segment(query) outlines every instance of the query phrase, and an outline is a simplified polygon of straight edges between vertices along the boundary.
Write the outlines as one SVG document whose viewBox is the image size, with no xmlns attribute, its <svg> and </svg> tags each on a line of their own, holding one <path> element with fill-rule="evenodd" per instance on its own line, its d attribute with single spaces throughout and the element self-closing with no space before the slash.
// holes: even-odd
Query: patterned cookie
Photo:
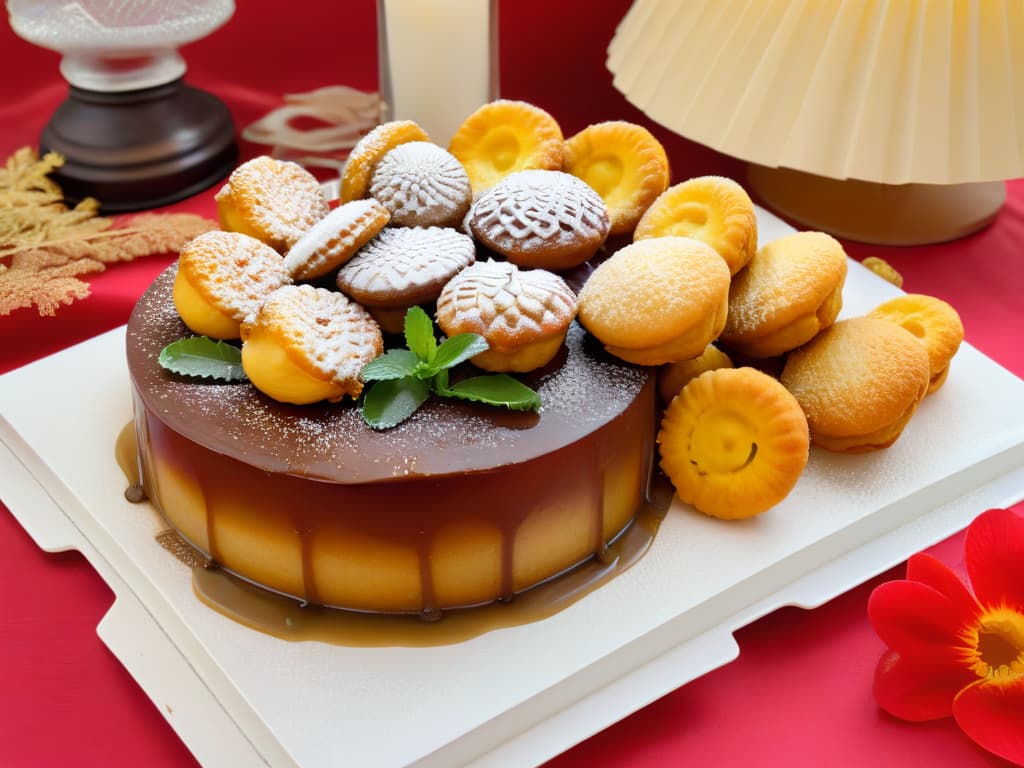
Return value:
<svg viewBox="0 0 1024 768">
<path fill-rule="evenodd" d="M 468 211 L 473 196 L 468 176 L 459 161 L 445 150 L 431 143 L 417 141 L 402 144 L 388 152 L 376 166 L 370 184 L 370 195 L 382 203 L 391 214 L 391 225 L 430 227 L 428 226 L 453 227 L 458 226 Z"/>
<path fill-rule="evenodd" d="M 475 247 L 471 238 L 450 228 L 388 228 L 383 230 L 338 271 L 336 283 L 341 290 L 367 307 L 400 308 L 435 301 L 445 284 L 457 273 L 475 261 Z"/>
<path fill-rule="evenodd" d="M 488 247 L 520 266 L 560 270 L 575 267 L 593 256 L 609 234 L 610 224 L 607 207 L 599 195 L 584 182 L 572 175 L 558 171 L 531 170 L 512 174 L 479 197 L 472 207 L 470 225 L 475 237 Z"/>
<path fill-rule="evenodd" d="M 314 226 L 287 252 L 284 264 L 294 280 L 312 280 L 327 274 L 349 260 L 362 246 L 376 235 L 389 222 L 390 214 L 382 204 L 373 199 L 354 201 L 340 205 Z"/>
<path fill-rule="evenodd" d="M 277 160 L 268 156 L 261 156 L 241 164 L 231 175 L 227 183 L 215 196 L 222 229 L 250 235 L 264 242 L 283 254 L 300 239 L 304 233 L 327 214 L 329 209 L 320 184 L 314 176 L 296 163 Z"/>
<path fill-rule="evenodd" d="M 430 141 L 428 134 L 415 122 L 407 120 L 385 122 L 372 130 L 357 143 L 350 153 L 342 173 L 340 188 L 340 201 L 343 203 L 366 197 L 368 193 L 371 179 L 377 164 L 389 151 L 401 144 L 413 141 Z"/>
<path fill-rule="evenodd" d="M 265 394 L 277 400 L 301 405 L 326 399 L 334 402 L 346 396 L 358 397 L 364 387 L 360 375 L 364 366 L 383 352 L 383 342 L 379 327 L 365 310 L 342 294 L 309 285 L 292 285 L 278 289 L 265 300 L 256 315 L 242 325 L 242 365 L 250 381 Z"/>
<path fill-rule="evenodd" d="M 524 372 L 546 365 L 557 352 L 576 313 L 577 303 L 575 294 L 560 277 L 543 269 L 521 270 L 510 262 L 490 261 L 477 263 L 461 272 L 444 286 L 437 304 L 437 322 L 448 337 L 461 333 L 478 333 L 489 343 L 488 350 L 471 359 L 474 364 L 486 370 Z"/>
<path fill-rule="evenodd" d="M 235 232 L 211 231 L 198 236 L 184 246 L 180 252 L 172 299 L 181 318 L 194 333 L 220 339 L 239 339 L 241 322 L 256 312 L 264 299 L 273 291 L 292 281 L 279 254 L 267 245 L 250 236 Z"/>
</svg>

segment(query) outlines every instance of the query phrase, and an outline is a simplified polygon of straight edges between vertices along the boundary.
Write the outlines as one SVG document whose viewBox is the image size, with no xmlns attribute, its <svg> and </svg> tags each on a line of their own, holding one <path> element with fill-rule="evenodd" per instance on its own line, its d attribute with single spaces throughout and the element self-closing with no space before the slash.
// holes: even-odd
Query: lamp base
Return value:
<svg viewBox="0 0 1024 768">
<path fill-rule="evenodd" d="M 228 174 L 238 159 L 232 118 L 226 106 L 213 95 L 191 87 L 179 79 L 156 87 L 120 92 L 91 91 L 71 86 L 67 100 L 60 104 L 40 136 L 40 152 L 54 150 L 65 158 L 64 164 L 53 175 L 71 204 L 89 195 L 99 200 L 104 213 L 141 210 L 171 203 L 206 189 Z"/>
<path fill-rule="evenodd" d="M 747 167 L 750 190 L 771 209 L 807 228 L 824 231 L 839 237 L 860 242 L 883 245 L 921 245 L 955 240 L 976 232 L 992 222 L 1006 199 L 1005 183 L 1001 181 L 947 185 L 917 184 L 891 185 L 850 179 L 837 180 L 785 168 L 771 168 L 752 164 Z"/>
</svg>

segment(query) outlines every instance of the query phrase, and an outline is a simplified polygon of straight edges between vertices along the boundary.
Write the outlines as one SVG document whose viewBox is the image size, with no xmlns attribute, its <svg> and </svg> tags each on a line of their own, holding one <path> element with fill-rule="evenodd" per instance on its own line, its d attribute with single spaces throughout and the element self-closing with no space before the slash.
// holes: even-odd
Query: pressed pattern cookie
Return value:
<svg viewBox="0 0 1024 768">
<path fill-rule="evenodd" d="M 728 318 L 720 340 L 729 347 L 751 357 L 764 358 L 778 356 L 809 341 L 819 332 L 834 322 L 842 306 L 842 290 L 847 272 L 847 257 L 839 242 L 825 233 L 806 231 L 785 236 L 763 246 L 743 271 L 734 277 L 730 290 Z"/>
<path fill-rule="evenodd" d="M 241 322 L 256 312 L 262 302 L 271 292 L 292 281 L 279 254 L 269 246 L 250 236 L 235 232 L 211 231 L 198 236 L 186 244 L 180 252 L 173 290 L 175 307 L 184 322 L 194 333 L 220 339 L 239 339 Z"/>
<path fill-rule="evenodd" d="M 350 153 L 342 173 L 340 188 L 340 201 L 344 203 L 352 200 L 361 199 L 367 196 L 372 176 L 378 162 L 392 149 L 404 143 L 415 141 L 431 141 L 426 133 L 415 121 L 401 120 L 386 122 L 376 127 L 359 140 Z"/>
<path fill-rule="evenodd" d="M 266 299 L 255 316 L 242 325 L 242 365 L 250 381 L 265 394 L 279 401 L 302 405 L 323 400 L 337 401 L 345 396 L 358 397 L 364 385 L 359 375 L 365 365 L 383 352 L 383 342 L 379 327 L 363 308 L 342 294 L 309 285 L 294 285 L 280 288 Z"/>
<path fill-rule="evenodd" d="M 371 239 L 388 223 L 390 216 L 387 209 L 375 199 L 353 201 L 340 205 L 310 229 L 288 252 L 285 258 L 285 266 L 294 280 L 311 280 L 327 274 L 349 260 L 359 248 Z"/>
<path fill-rule="evenodd" d="M 948 376 L 949 364 L 963 340 L 964 330 L 959 314 L 950 304 L 936 297 L 920 294 L 906 294 L 883 303 L 870 312 L 867 316 L 892 321 L 902 327 L 923 343 L 929 357 L 929 394 L 940 388 Z"/>
<path fill-rule="evenodd" d="M 890 321 L 871 317 L 857 317 L 838 322 L 816 336 L 812 341 L 789 354 L 779 381 L 796 397 L 807 416 L 813 444 L 832 451 L 858 453 L 889 447 L 900 435 L 929 387 L 929 359 L 924 347 L 910 332 Z"/>
<path fill-rule="evenodd" d="M 482 194 L 473 205 L 469 219 L 471 230 L 480 242 L 519 266 L 560 270 L 572 268 L 591 258 L 607 237 L 610 225 L 607 209 L 601 197 L 584 182 L 572 175 L 558 171 L 530 170 L 513 174 Z"/>
<path fill-rule="evenodd" d="M 663 403 L 669 403 L 682 389 L 690 381 L 708 370 L 713 370 L 721 368 L 733 368 L 734 364 L 730 357 L 711 343 L 698 357 L 667 364 L 661 367 L 658 372 L 657 381 L 659 396 Z"/>
<path fill-rule="evenodd" d="M 618 251 L 591 274 L 579 294 L 579 315 L 582 325 L 605 345 L 606 350 L 622 359 L 642 365 L 657 365 L 697 357 L 720 332 L 726 321 L 730 277 L 728 268 L 715 250 L 701 241 L 679 237 L 660 237 L 635 242 Z"/>
<path fill-rule="evenodd" d="M 512 263 L 491 260 L 477 263 L 461 272 L 443 288 L 437 304 L 437 322 L 448 337 L 461 333 L 478 333 L 489 343 L 489 349 L 471 359 L 474 364 L 487 370 L 524 372 L 543 366 L 553 358 L 562 344 L 577 308 L 576 296 L 564 281 L 553 273 L 541 269 L 521 270 Z"/>
<path fill-rule="evenodd" d="M 657 439 L 661 455 L 661 465 L 682 500 L 708 515 L 725 519 L 744 518 L 759 514 L 782 501 L 796 484 L 807 462 L 809 446 L 808 425 L 799 404 L 779 382 L 753 368 L 725 369 L 707 371 L 688 383 L 665 411 Z"/>
<path fill-rule="evenodd" d="M 469 176 L 474 194 L 479 194 L 512 173 L 530 169 L 560 170 L 563 164 L 564 154 L 563 133 L 556 120 L 544 110 L 527 102 L 507 100 L 498 100 L 482 106 L 466 119 L 453 136 L 448 149 L 464 166 Z"/>
<path fill-rule="evenodd" d="M 461 164 L 447 151 L 429 142 L 414 141 L 402 144 L 388 152 L 380 161 L 373 172 L 369 191 L 371 196 L 381 202 L 390 212 L 392 225 L 405 226 L 458 226 L 468 212 L 472 197 L 469 178 Z"/>
<path fill-rule="evenodd" d="M 221 225 L 224 230 L 241 232 L 255 237 L 281 253 L 285 252 L 299 240 L 303 234 L 328 213 L 329 208 L 319 182 L 310 172 L 293 162 L 282 161 L 266 156 L 260 156 L 242 164 L 231 174 L 227 183 L 215 196 Z"/>
<path fill-rule="evenodd" d="M 611 225 L 610 234 L 614 235 L 632 232 L 645 211 L 668 186 L 670 177 L 669 162 L 663 146 L 645 127 L 625 121 L 607 121 L 589 126 L 566 141 L 565 170 L 583 180 L 601 196 L 608 208 Z"/>
<path fill-rule="evenodd" d="M 706 176 L 693 178 L 668 188 L 647 209 L 635 227 L 634 240 L 669 235 L 691 237 L 701 240 L 712 246 L 727 263 L 732 274 L 739 272 L 753 256 L 757 248 L 757 224 L 752 202 L 744 189 L 735 180 L 716 176 Z"/>
</svg>

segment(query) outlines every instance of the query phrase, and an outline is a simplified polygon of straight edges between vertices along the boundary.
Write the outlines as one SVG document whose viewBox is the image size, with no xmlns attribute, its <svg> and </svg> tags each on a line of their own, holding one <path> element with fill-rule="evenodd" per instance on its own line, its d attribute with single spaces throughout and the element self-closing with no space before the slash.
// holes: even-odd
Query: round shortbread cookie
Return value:
<svg viewBox="0 0 1024 768">
<path fill-rule="evenodd" d="M 475 261 L 475 247 L 471 238 L 450 228 L 388 228 L 383 230 L 338 271 L 336 283 L 341 290 L 361 303 L 372 307 L 402 307 L 434 301 L 443 287 L 454 275 Z"/>
<path fill-rule="evenodd" d="M 377 199 L 354 200 L 354 201 L 340 205 L 310 229 L 288 252 L 285 258 L 285 266 L 295 280 L 312 280 L 327 274 L 349 260 L 357 250 L 376 235 L 389 221 L 390 213 Z"/>
<path fill-rule="evenodd" d="M 372 130 L 359 140 L 350 153 L 343 169 L 340 186 L 340 202 L 346 202 L 367 197 L 371 179 L 377 164 L 389 151 L 401 144 L 413 141 L 430 141 L 429 136 L 416 122 L 408 120 L 384 122 Z"/>
<path fill-rule="evenodd" d="M 429 142 L 415 141 L 402 144 L 389 151 L 377 164 L 370 183 L 370 195 L 382 203 L 390 213 L 392 226 L 458 226 L 468 211 L 473 196 L 468 176 L 459 161 L 445 150 Z"/>
<path fill-rule="evenodd" d="M 610 224 L 607 208 L 600 196 L 586 183 L 572 175 L 558 171 L 530 170 L 512 174 L 481 195 L 473 205 L 469 224 L 475 236 L 485 245 L 519 266 L 552 269 L 570 269 L 592 257 L 608 235 Z"/>
</svg>

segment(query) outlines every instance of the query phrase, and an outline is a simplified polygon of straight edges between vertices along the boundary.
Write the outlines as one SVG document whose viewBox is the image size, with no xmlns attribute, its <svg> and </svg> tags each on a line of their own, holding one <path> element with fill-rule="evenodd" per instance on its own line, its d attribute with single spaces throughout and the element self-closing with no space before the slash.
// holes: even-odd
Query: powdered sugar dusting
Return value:
<svg viewBox="0 0 1024 768">
<path fill-rule="evenodd" d="M 393 224 L 405 226 L 450 226 L 458 224 L 466 214 L 472 199 L 472 192 L 468 175 L 459 161 L 444 149 L 428 142 L 416 141 L 399 145 L 387 153 L 378 163 L 371 179 L 370 195 L 380 201 L 390 212 Z"/>
<path fill-rule="evenodd" d="M 285 259 L 285 266 L 294 279 L 310 279 L 321 276 L 343 263 L 388 223 L 390 216 L 386 208 L 375 199 L 353 201 L 339 206 L 310 229 L 289 251 Z"/>
</svg>

